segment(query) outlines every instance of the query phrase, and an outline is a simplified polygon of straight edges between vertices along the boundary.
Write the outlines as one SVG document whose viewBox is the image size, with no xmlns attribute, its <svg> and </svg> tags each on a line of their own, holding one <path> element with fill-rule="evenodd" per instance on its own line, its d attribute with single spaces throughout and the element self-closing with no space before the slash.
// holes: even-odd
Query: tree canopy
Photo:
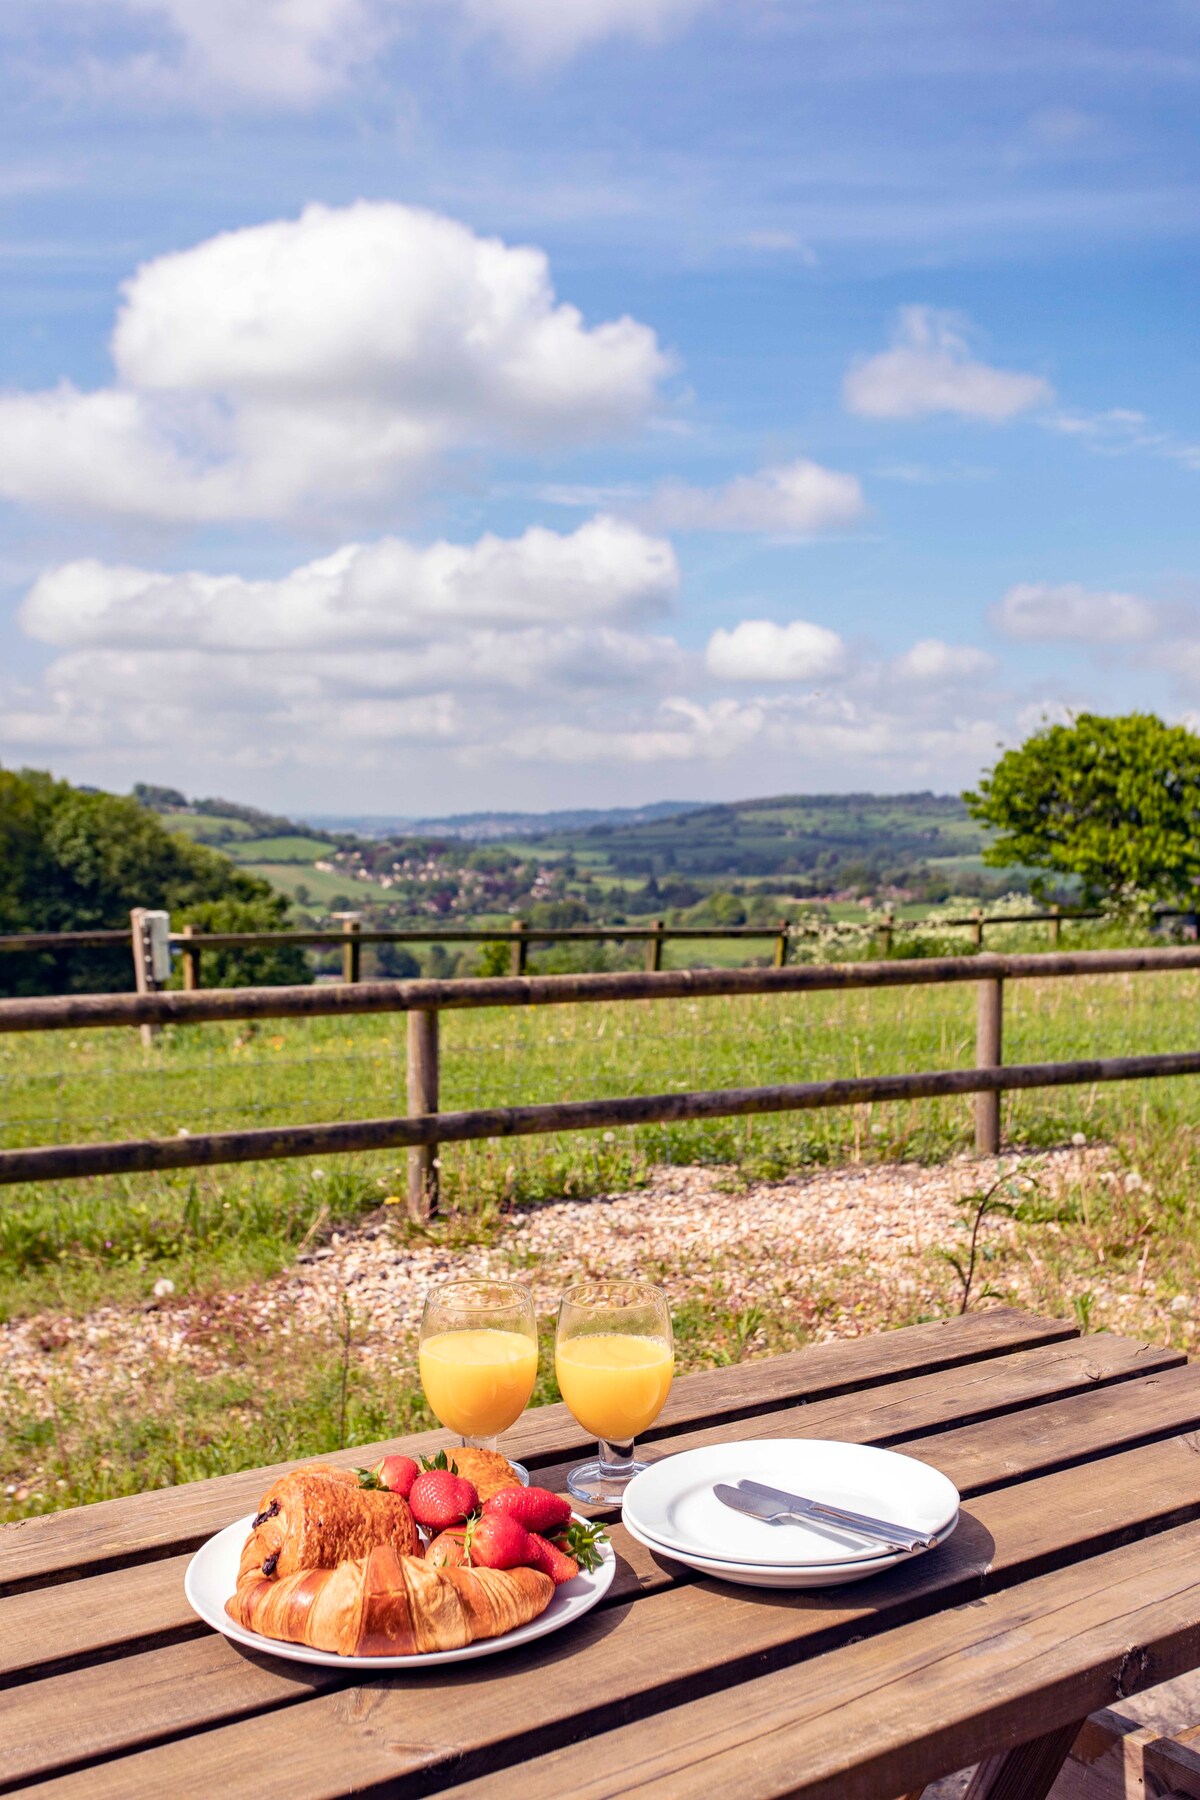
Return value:
<svg viewBox="0 0 1200 1800">
<path fill-rule="evenodd" d="M 1082 712 L 1070 725 L 1045 725 L 1019 748 L 1006 751 L 975 791 L 963 795 L 971 814 L 997 834 L 983 852 L 985 862 L 997 866 L 1020 864 L 1078 880 L 1084 902 L 1125 908 L 1154 901 L 1193 903 L 1200 878 L 1200 737 L 1181 726 L 1168 726 L 1155 715 L 1138 713 L 1112 717 Z M 1046 876 L 1034 880 L 1034 892 L 1045 895 Z"/>
<path fill-rule="evenodd" d="M 41 772 L 0 770 L 0 933 L 127 928 L 132 906 L 168 909 L 174 928 L 191 921 L 202 929 L 273 930 L 286 926 L 290 902 L 261 879 L 239 869 L 216 851 L 171 833 L 137 800 L 70 785 Z M 0 953 L 0 995 L 121 990 L 132 986 L 131 952 L 123 947 L 45 953 Z M 205 960 L 205 985 L 309 980 L 308 964 L 299 948 L 287 946 L 277 950 L 224 953 Z"/>
</svg>

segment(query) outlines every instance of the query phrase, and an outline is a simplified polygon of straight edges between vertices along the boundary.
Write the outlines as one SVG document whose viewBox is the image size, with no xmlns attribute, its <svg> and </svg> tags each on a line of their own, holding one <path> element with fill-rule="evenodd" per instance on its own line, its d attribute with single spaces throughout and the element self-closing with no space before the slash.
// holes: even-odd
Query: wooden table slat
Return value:
<svg viewBox="0 0 1200 1800">
<path fill-rule="evenodd" d="M 1090 1464 L 999 1490 L 971 1502 L 954 1537 L 935 1554 L 860 1585 L 808 1594 L 774 1594 L 697 1581 L 600 1611 L 513 1660 L 347 1684 L 331 1672 L 241 1654 L 215 1635 L 121 1660 L 118 1681 L 106 1665 L 47 1679 L 5 1696 L 0 1785 L 28 1782 L 79 1760 L 113 1758 L 52 1783 L 44 1794 L 80 1800 L 140 1792 L 184 1794 L 199 1750 L 209 1791 L 238 1793 L 238 1772 L 253 1766 L 256 1800 L 327 1800 L 343 1791 L 348 1769 L 363 1786 L 423 1770 L 422 1792 L 461 1778 L 463 1758 L 511 1760 L 547 1738 L 595 1733 L 623 1724 L 631 1708 L 671 1704 L 746 1681 L 775 1661 L 791 1661 L 965 1601 L 1150 1530 L 1170 1528 L 1200 1512 L 1200 1459 L 1187 1435 L 1106 1459 L 1101 1482 Z M 123 1754 L 158 1739 L 172 1740 L 137 1754 Z"/>
<path fill-rule="evenodd" d="M 903 1379 L 919 1372 L 946 1370 L 1079 1336 L 1073 1325 L 1012 1309 L 1000 1308 L 958 1319 L 934 1322 L 873 1337 L 817 1345 L 771 1359 L 693 1375 L 676 1383 L 655 1431 L 658 1439 L 684 1432 L 701 1420 L 716 1424 Z M 64 1580 L 194 1548 L 223 1524 L 251 1509 L 272 1479 L 308 1458 L 0 1526 L 0 1597 L 37 1585 Z M 539 1470 L 579 1454 L 589 1443 L 563 1405 L 530 1410 L 505 1440 L 512 1453 Z M 351 1466 L 395 1450 L 426 1454 L 453 1442 L 452 1434 L 437 1431 L 332 1453 L 328 1460 Z"/>
</svg>

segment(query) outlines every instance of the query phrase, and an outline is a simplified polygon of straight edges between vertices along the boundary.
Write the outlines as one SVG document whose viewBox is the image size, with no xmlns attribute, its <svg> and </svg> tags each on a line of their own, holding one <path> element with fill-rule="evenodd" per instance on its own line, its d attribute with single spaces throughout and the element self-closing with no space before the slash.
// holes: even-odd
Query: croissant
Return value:
<svg viewBox="0 0 1200 1800">
<path fill-rule="evenodd" d="M 460 1475 L 475 1485 L 481 1504 L 503 1489 L 518 1484 L 520 1479 L 515 1468 L 501 1453 L 472 1446 L 455 1446 L 448 1453 Z"/>
<path fill-rule="evenodd" d="M 377 1546 L 389 1543 L 399 1555 L 420 1554 L 418 1531 L 405 1499 L 387 1490 L 362 1489 L 351 1471 L 314 1463 L 283 1476 L 264 1495 L 240 1559 L 239 1578 L 252 1571 L 281 1578 L 302 1570 L 332 1569 L 347 1558 L 361 1557 Z"/>
<path fill-rule="evenodd" d="M 400 1555 L 388 1543 L 332 1568 L 301 1570 L 274 1580 L 253 1569 L 242 1573 L 226 1609 L 236 1623 L 261 1635 L 343 1655 L 408 1655 L 461 1648 L 478 1639 L 498 1636 L 534 1619 L 546 1608 L 555 1588 L 549 1577 L 534 1569 L 437 1569 L 414 1556 Z"/>
</svg>

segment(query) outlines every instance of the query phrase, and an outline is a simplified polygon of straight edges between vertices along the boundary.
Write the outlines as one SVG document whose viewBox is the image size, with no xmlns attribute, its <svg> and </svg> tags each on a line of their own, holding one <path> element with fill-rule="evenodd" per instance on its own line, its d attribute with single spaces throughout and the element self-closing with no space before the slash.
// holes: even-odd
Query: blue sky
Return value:
<svg viewBox="0 0 1200 1800">
<path fill-rule="evenodd" d="M 1190 721 L 1200 712 L 1200 342 L 1197 335 L 1199 6 L 828 0 L 8 0 L 0 24 L 5 96 L 0 129 L 0 757 L 123 789 L 139 778 L 295 809 L 435 811 L 853 788 L 958 787 L 1047 714 L 1144 706 Z"/>
</svg>

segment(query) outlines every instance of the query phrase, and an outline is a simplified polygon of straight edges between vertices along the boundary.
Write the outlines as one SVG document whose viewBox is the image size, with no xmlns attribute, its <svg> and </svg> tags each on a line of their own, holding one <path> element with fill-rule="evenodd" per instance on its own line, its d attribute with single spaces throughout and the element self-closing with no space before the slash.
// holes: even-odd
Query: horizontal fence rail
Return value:
<svg viewBox="0 0 1200 1800">
<path fill-rule="evenodd" d="M 405 1116 L 71 1145 L 46 1145 L 0 1152 L 0 1185 L 387 1149 L 408 1150 L 408 1205 L 414 1217 L 426 1218 L 437 1209 L 439 1144 L 973 1094 L 976 1150 L 992 1154 L 999 1148 L 999 1098 L 1004 1091 L 1200 1075 L 1200 1050 L 1075 1061 L 1003 1065 L 1003 993 L 1005 981 L 1199 970 L 1200 945 L 1057 953 L 971 956 L 751 969 L 715 969 L 443 980 L 380 981 L 347 985 L 74 995 L 0 1001 L 0 1034 L 115 1027 L 140 1028 L 148 1045 L 153 1031 L 167 1025 L 400 1013 L 408 1015 L 408 1112 Z M 975 1067 L 756 1087 L 441 1112 L 438 1097 L 438 1022 L 441 1011 L 975 984 L 977 995 Z"/>
<path fill-rule="evenodd" d="M 1200 945 L 1114 950 L 934 958 L 908 961 L 818 964 L 775 969 L 706 969 L 434 980 L 421 979 L 365 982 L 350 986 L 288 986 L 0 999 L 0 1033 L 366 1014 L 471 1009 L 936 985 L 954 983 L 1200 969 Z"/>
<path fill-rule="evenodd" d="M 867 1077 L 746 1089 L 732 1089 L 466 1111 L 72 1146 L 46 1146 L 0 1152 L 0 1184 L 175 1169 L 360 1151 L 430 1147 L 445 1143 L 656 1123 L 699 1120 L 961 1095 L 994 1095 L 1005 1091 L 1200 1074 L 1200 1051 L 1168 1054 Z"/>
<path fill-rule="evenodd" d="M 90 947 L 105 947 L 128 944 L 130 937 L 129 929 L 105 929 L 52 932 L 24 932 L 0 935 L 0 951 L 43 951 Z"/>
</svg>

